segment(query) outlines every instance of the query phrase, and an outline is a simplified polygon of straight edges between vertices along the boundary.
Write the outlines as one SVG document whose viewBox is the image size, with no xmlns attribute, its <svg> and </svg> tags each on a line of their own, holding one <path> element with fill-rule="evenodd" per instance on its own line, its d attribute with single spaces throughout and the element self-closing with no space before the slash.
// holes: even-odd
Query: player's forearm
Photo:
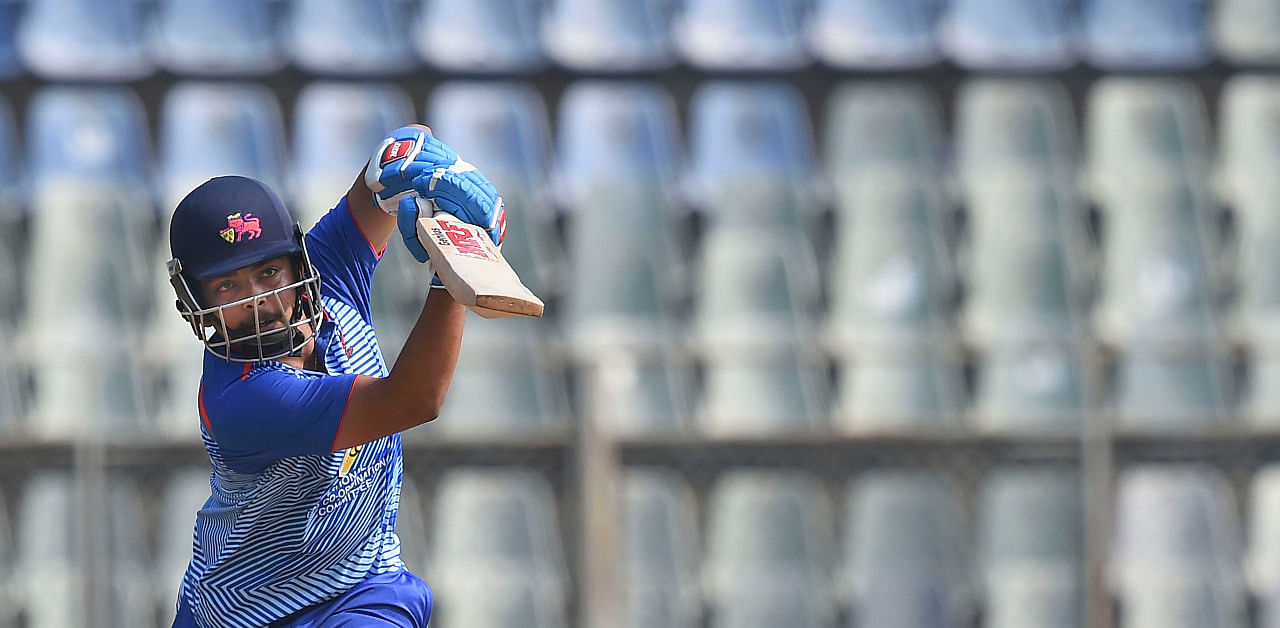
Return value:
<svg viewBox="0 0 1280 628">
<path fill-rule="evenodd" d="M 381 210 L 373 201 L 373 194 L 364 179 L 364 171 L 362 170 L 350 188 L 347 195 L 348 206 L 357 225 L 373 246 L 379 250 L 385 249 L 390 239 L 391 235 L 396 229 L 396 222 L 395 217 Z"/>
<path fill-rule="evenodd" d="M 466 309 L 455 301 L 445 290 L 432 289 L 420 314 L 386 381 L 397 397 L 411 400 L 411 406 L 419 410 L 430 410 L 429 420 L 437 416 L 442 406 L 455 369 L 463 333 Z"/>
</svg>

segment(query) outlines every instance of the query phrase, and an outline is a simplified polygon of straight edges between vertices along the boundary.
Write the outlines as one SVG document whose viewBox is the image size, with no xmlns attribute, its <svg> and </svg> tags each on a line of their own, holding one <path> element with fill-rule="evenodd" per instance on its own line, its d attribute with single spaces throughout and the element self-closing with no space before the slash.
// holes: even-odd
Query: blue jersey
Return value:
<svg viewBox="0 0 1280 628">
<path fill-rule="evenodd" d="M 259 627 L 304 608 L 339 596 L 370 576 L 403 570 L 399 541 L 394 532 L 402 475 L 401 441 L 398 433 L 342 452 L 332 450 L 357 374 L 381 377 L 388 373 L 371 325 L 370 284 L 380 255 L 358 229 L 345 198 L 305 235 L 310 258 L 321 278 L 321 300 L 326 314 L 314 347 L 324 358 L 327 373 L 297 369 L 276 361 L 232 364 L 206 352 L 199 399 L 202 438 L 212 464 L 211 495 L 196 517 L 192 560 L 181 585 L 181 597 L 199 625 L 209 627 Z"/>
</svg>

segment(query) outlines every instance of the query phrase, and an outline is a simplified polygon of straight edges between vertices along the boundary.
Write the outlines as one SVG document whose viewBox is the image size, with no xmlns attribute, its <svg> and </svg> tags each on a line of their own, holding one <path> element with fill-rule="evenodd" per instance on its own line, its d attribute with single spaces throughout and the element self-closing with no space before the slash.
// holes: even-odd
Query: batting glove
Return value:
<svg viewBox="0 0 1280 628">
<path fill-rule="evenodd" d="M 429 201 L 435 210 L 446 212 L 465 222 L 484 228 L 496 245 L 500 246 L 505 235 L 505 206 L 495 186 L 474 166 L 464 160 L 458 160 L 449 166 L 438 168 L 429 173 L 425 173 L 414 179 L 413 188 L 417 196 Z M 420 206 L 410 198 L 406 198 L 409 202 L 401 201 L 397 213 L 398 227 L 408 249 L 417 260 L 424 263 L 428 261 L 427 251 L 418 239 L 416 225 Z"/>
<path fill-rule="evenodd" d="M 415 196 L 414 181 L 425 173 L 429 174 L 440 168 L 448 168 L 459 160 L 455 151 L 431 135 L 425 127 L 407 126 L 397 129 L 381 142 L 371 157 L 365 169 L 365 183 L 373 193 L 373 200 L 383 211 L 393 215 L 397 213 L 402 199 Z"/>
</svg>

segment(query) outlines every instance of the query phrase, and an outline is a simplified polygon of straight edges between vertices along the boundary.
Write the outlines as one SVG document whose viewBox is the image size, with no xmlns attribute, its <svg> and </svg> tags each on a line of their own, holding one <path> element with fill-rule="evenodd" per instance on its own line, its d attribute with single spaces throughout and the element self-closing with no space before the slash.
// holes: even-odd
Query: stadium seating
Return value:
<svg viewBox="0 0 1280 628">
<path fill-rule="evenodd" d="M 1085 412 L 1094 408 L 1090 384 L 1094 366 L 1085 353 L 1081 343 L 1031 340 L 1025 343 L 1001 343 L 982 349 L 970 418 L 975 429 L 997 433 L 1053 433 L 1069 435 L 1078 433 L 1083 424 Z"/>
<path fill-rule="evenodd" d="M 669 27 L 670 3 L 665 0 L 552 0 L 541 23 L 541 42 L 546 54 L 562 66 L 580 71 L 619 72 L 662 69 L 674 64 L 675 56 Z"/>
<path fill-rule="evenodd" d="M 139 487 L 133 480 L 122 475 L 112 475 L 105 478 L 104 507 L 106 518 L 97 536 L 105 538 L 101 548 L 106 550 L 101 556 L 97 567 L 100 571 L 93 576 L 110 582 L 108 604 L 110 618 L 106 623 L 111 626 L 149 628 L 155 627 L 154 583 L 147 570 L 151 565 L 151 555 L 144 533 L 144 514 Z"/>
<path fill-rule="evenodd" d="M 155 560 L 151 567 L 154 605 L 163 624 L 171 625 L 174 617 L 181 583 L 192 556 L 196 514 L 210 498 L 210 470 L 198 467 L 186 467 L 174 471 L 166 480 L 162 489 L 163 500 L 155 535 Z"/>
<path fill-rule="evenodd" d="M 789 70 L 803 67 L 809 59 L 802 35 L 805 3 L 795 0 L 692 0 L 683 4 L 671 27 L 675 43 L 686 61 L 693 66 L 709 70 Z"/>
<path fill-rule="evenodd" d="M 84 579 L 80 564 L 84 557 L 85 547 L 75 541 L 79 535 L 77 525 L 83 519 L 73 514 L 79 511 L 74 480 L 67 471 L 48 469 L 34 473 L 24 481 L 18 505 L 15 532 L 17 555 L 15 572 L 26 575 L 15 582 L 14 594 L 28 626 L 47 628 L 85 624 L 84 608 L 68 601 L 83 598 Z"/>
<path fill-rule="evenodd" d="M 1266 0 L 1221 0 L 1213 5 L 1213 15 L 1211 19 L 1211 34 L 1217 51 L 1228 60 L 1243 64 L 1264 64 L 1275 65 L 1280 59 L 1280 44 L 1273 35 L 1280 27 L 1280 8 Z"/>
<path fill-rule="evenodd" d="M 1074 61 L 1072 30 L 1074 26 L 1070 5 L 1059 0 L 954 0 L 939 27 L 939 40 L 950 58 L 962 66 L 973 69 L 1050 71 L 1069 67 Z"/>
<path fill-rule="evenodd" d="M 851 435 L 902 432 L 918 434 L 943 433 L 958 428 L 964 402 L 964 393 L 960 363 L 954 350 L 945 346 L 904 346 L 878 347 L 845 354 L 838 358 L 837 392 L 838 399 L 833 408 L 833 423 L 837 431 Z"/>
<path fill-rule="evenodd" d="M 251 0 L 161 0 L 158 4 L 152 46 L 155 60 L 163 68 L 173 73 L 190 76 L 249 76 L 269 73 L 284 66 L 285 58 L 278 44 L 277 30 L 268 3 Z"/>
<path fill-rule="evenodd" d="M 17 12 L 16 7 L 9 5 L 0 8 L 0 79 L 8 79 L 15 78 L 23 72 L 23 68 L 16 45 L 16 38 L 15 34 L 17 18 Z"/>
<path fill-rule="evenodd" d="M 426 502 L 422 496 L 419 482 L 409 475 L 405 475 L 402 480 L 400 495 L 400 505 L 396 520 L 396 533 L 401 543 L 401 556 L 409 571 L 425 577 L 429 563 Z"/>
<path fill-rule="evenodd" d="M 925 67 L 941 59 L 934 37 L 934 28 L 939 4 L 930 0 L 817 0 L 813 5 L 807 30 L 808 44 L 815 57 L 829 65 L 841 68 L 874 70 L 885 69 L 909 70 Z"/>
<path fill-rule="evenodd" d="M 905 170 L 909 175 L 936 176 L 940 171 L 943 140 L 940 106 L 935 98 L 924 86 L 910 83 L 850 83 L 837 86 L 827 102 L 824 126 L 828 130 L 824 156 L 826 170 L 837 196 L 841 194 L 841 181 L 857 182 L 857 173 L 885 170 Z"/>
<path fill-rule="evenodd" d="M 623 478 L 622 497 L 622 559 L 620 567 L 624 594 L 626 626 L 637 628 L 660 625 L 675 628 L 691 628 L 699 623 L 700 600 L 697 578 L 699 558 L 694 494 L 687 481 L 671 471 L 638 469 L 626 472 Z"/>
<path fill-rule="evenodd" d="M 1084 55 L 1089 62 L 1105 70 L 1120 71 L 1153 69 L 1170 70 L 1193 68 L 1206 63 L 1210 54 L 1204 4 L 1195 0 L 1085 0 L 1080 7 L 1081 30 L 1084 42 Z"/>
<path fill-rule="evenodd" d="M 1049 81 L 1023 80 L 975 79 L 964 83 L 956 97 L 955 165 L 962 189 L 970 203 L 987 181 L 995 178 L 1019 175 L 1056 183 L 1075 184 L 1077 131 L 1068 94 L 1059 84 Z"/>
<path fill-rule="evenodd" d="M 283 44 L 294 64 L 308 71 L 321 75 L 339 75 L 363 78 L 373 75 L 405 73 L 421 64 L 411 46 L 402 3 L 394 0 L 293 0 L 289 4 L 290 12 L 282 32 Z"/>
<path fill-rule="evenodd" d="M 508 72 L 513 73 L 530 72 L 541 68 L 545 62 L 538 33 L 538 29 L 545 2 L 541 0 L 478 0 L 461 4 L 445 0 L 417 0 L 417 20 L 410 26 L 410 39 L 422 60 L 442 71 L 488 73 Z"/>
<path fill-rule="evenodd" d="M 23 65 L 40 78 L 59 81 L 89 80 L 104 81 L 124 81 L 144 78 L 155 69 L 142 36 L 145 30 L 140 10 L 136 10 L 135 0 L 34 0 L 27 3 L 15 34 L 18 53 Z"/>
<path fill-rule="evenodd" d="M 601 350 L 592 359 L 589 378 L 583 378 L 580 390 L 584 390 L 583 416 L 596 417 L 620 437 L 673 436 L 692 431 L 690 401 L 694 369 L 673 355 L 673 351 L 645 352 L 610 351 Z"/>
</svg>

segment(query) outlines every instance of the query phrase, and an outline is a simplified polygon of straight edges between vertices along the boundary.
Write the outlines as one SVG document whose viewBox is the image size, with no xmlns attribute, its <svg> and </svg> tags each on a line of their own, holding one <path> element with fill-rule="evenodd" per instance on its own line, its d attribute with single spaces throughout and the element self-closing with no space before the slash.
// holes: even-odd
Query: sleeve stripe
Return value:
<svg viewBox="0 0 1280 628">
<path fill-rule="evenodd" d="M 380 260 L 385 252 L 386 248 L 385 246 L 381 251 L 377 249 L 365 233 L 351 211 L 348 198 L 344 196 L 343 200 L 343 204 L 355 225 L 357 230 L 365 240 L 376 259 Z"/>
<path fill-rule="evenodd" d="M 338 435 L 341 433 L 341 429 L 347 415 L 352 394 L 354 391 L 354 387 L 360 376 L 358 375 L 352 379 L 352 383 L 336 430 L 333 442 L 330 448 L 330 453 L 336 452 Z"/>
</svg>

